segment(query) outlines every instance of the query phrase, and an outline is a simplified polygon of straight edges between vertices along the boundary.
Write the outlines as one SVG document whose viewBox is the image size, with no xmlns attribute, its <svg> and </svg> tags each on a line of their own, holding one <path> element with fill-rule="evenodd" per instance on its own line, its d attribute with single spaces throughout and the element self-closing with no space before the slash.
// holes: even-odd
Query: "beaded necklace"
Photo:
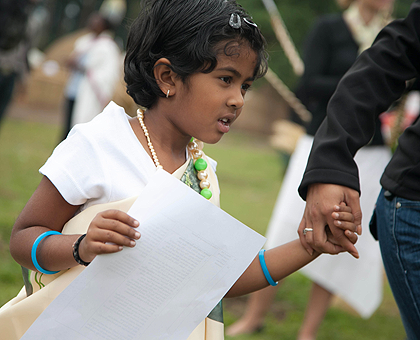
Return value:
<svg viewBox="0 0 420 340">
<path fill-rule="evenodd" d="M 212 193 L 209 188 L 211 183 L 208 180 L 208 174 L 206 170 L 208 165 L 206 161 L 202 158 L 204 154 L 201 149 L 202 149 L 202 142 L 195 139 L 196 138 L 192 138 L 188 144 L 187 148 L 190 155 L 194 161 L 194 167 L 197 172 L 197 177 L 200 182 L 200 187 L 201 189 L 200 194 L 207 199 L 209 199 L 212 197 Z M 149 149 L 152 155 L 153 161 L 157 169 L 163 169 L 163 167 L 160 163 L 157 156 L 150 138 L 150 135 L 144 122 L 144 111 L 138 108 L 137 113 L 137 117 L 139 122 L 147 141 Z"/>
</svg>

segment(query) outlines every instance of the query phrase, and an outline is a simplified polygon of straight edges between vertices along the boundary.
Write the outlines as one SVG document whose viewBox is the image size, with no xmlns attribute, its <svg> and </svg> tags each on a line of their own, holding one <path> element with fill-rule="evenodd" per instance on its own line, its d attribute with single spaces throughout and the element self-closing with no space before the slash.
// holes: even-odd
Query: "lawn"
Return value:
<svg viewBox="0 0 420 340">
<path fill-rule="evenodd" d="M 22 285 L 20 267 L 12 259 L 8 250 L 8 242 L 14 221 L 40 181 L 38 170 L 48 157 L 58 141 L 59 128 L 53 125 L 5 119 L 0 132 L 0 306 L 16 294 Z M 222 208 L 258 232 L 264 234 L 281 182 L 284 167 L 279 155 L 268 146 L 265 138 L 257 137 L 233 131 L 218 144 L 205 146 L 206 153 L 218 161 L 217 173 L 220 181 Z M 383 304 L 369 320 L 362 320 L 341 302 L 336 303 L 328 312 L 319 333 L 319 339 L 367 340 L 380 339 L 401 340 L 405 338 L 404 332 L 395 303 L 386 284 Z M 297 272 L 286 279 L 278 293 L 267 320 L 267 324 L 263 332 L 256 335 L 244 336 L 235 339 L 246 339 L 295 339 L 297 331 L 302 320 L 310 285 L 310 281 Z M 246 298 L 225 300 L 225 320 L 228 326 L 242 314 Z"/>
</svg>

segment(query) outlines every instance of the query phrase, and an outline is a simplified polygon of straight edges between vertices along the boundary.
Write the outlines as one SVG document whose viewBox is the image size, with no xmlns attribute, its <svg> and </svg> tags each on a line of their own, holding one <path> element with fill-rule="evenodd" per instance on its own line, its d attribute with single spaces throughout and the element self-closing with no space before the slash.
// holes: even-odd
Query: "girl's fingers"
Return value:
<svg viewBox="0 0 420 340">
<path fill-rule="evenodd" d="M 346 203 L 342 202 L 341 201 L 340 205 L 335 205 L 333 208 L 334 211 L 340 214 L 341 212 L 346 213 L 351 213 L 351 219 L 338 217 L 339 221 L 341 219 L 354 222 L 356 226 L 355 229 L 356 233 L 360 236 L 362 232 L 362 228 L 360 224 L 358 224 L 360 219 L 360 217 L 359 215 L 357 219 L 352 211 L 351 207 L 346 205 Z M 333 218 L 335 218 L 334 215 Z M 354 229 L 349 229 L 352 230 Z"/>
<path fill-rule="evenodd" d="M 334 225 L 338 227 L 343 230 L 348 230 L 352 232 L 357 232 L 356 225 L 352 222 L 343 221 L 339 220 L 334 220 Z"/>
<path fill-rule="evenodd" d="M 135 228 L 139 227 L 139 222 L 124 212 L 117 210 L 107 210 L 96 215 L 89 227 L 86 238 L 82 241 L 84 254 L 86 254 L 87 258 L 93 258 L 99 254 L 114 253 L 123 249 L 123 247 L 134 247 L 136 244 L 135 240 L 140 239 L 141 235 Z"/>
<path fill-rule="evenodd" d="M 139 222 L 133 218 L 129 215 L 119 210 L 113 209 L 109 209 L 97 215 L 99 215 L 106 219 L 110 219 L 117 220 L 133 228 L 137 228 L 139 226 Z"/>
<path fill-rule="evenodd" d="M 332 214 L 332 218 L 335 220 L 337 220 L 349 222 L 354 222 L 354 218 L 353 214 L 346 212 L 333 212 Z"/>
<path fill-rule="evenodd" d="M 336 246 L 336 247 L 334 252 L 330 252 L 330 254 L 337 254 L 341 252 L 345 251 L 345 249 L 337 244 L 337 239 L 334 237 L 329 229 L 330 228 L 326 228 L 326 232 L 328 240 L 333 244 Z M 358 238 L 358 236 L 356 234 L 349 230 L 345 230 L 344 234 L 352 244 L 355 244 L 357 242 Z M 357 253 L 356 255 L 358 256 L 352 255 L 355 256 L 357 258 L 359 257 Z"/>
<path fill-rule="evenodd" d="M 346 237 L 354 244 L 356 243 L 358 239 L 358 235 L 355 233 L 349 230 L 346 230 L 345 233 Z"/>
<path fill-rule="evenodd" d="M 127 238 L 127 237 L 132 239 L 135 240 L 140 238 L 140 233 L 126 224 L 120 221 L 112 219 L 102 219 L 98 225 L 98 229 L 108 232 L 113 232 Z M 100 234 L 106 236 L 107 238 L 107 234 Z M 109 240 L 104 240 L 105 242 L 109 242 Z"/>
<path fill-rule="evenodd" d="M 129 238 L 134 239 L 140 239 L 140 233 L 132 228 L 136 228 L 139 226 L 139 222 L 127 214 L 121 211 L 117 210 L 107 210 L 97 215 L 92 222 L 94 224 L 99 228 L 102 229 L 114 231 Z"/>
<path fill-rule="evenodd" d="M 349 230 L 353 232 L 357 232 L 358 231 L 357 226 L 354 222 L 355 218 L 351 212 L 347 212 L 341 211 L 339 212 L 335 211 L 332 213 L 332 217 L 334 220 L 334 225 L 344 230 Z M 344 207 L 342 206 L 341 205 L 340 209 Z M 345 207 L 343 208 L 347 208 L 349 207 Z M 348 209 L 343 209 L 346 210 Z"/>
<path fill-rule="evenodd" d="M 82 243 L 79 249 L 83 246 L 83 252 L 87 259 L 92 260 L 96 255 L 110 253 L 114 253 L 122 250 L 124 246 L 132 248 L 136 245 L 136 241 L 132 239 L 111 230 L 98 228 L 90 228 L 86 236 L 82 241 Z M 84 257 L 80 256 L 84 259 Z"/>
<path fill-rule="evenodd" d="M 105 229 L 98 229 L 93 238 L 94 243 L 95 242 L 106 243 L 111 243 L 120 246 L 133 247 L 136 245 L 136 241 L 133 239 L 123 235 L 120 233 L 111 230 Z"/>
<path fill-rule="evenodd" d="M 114 253 L 118 252 L 122 250 L 123 250 L 123 246 L 114 244 L 98 242 L 95 242 L 90 245 L 90 251 L 96 255 Z"/>
<path fill-rule="evenodd" d="M 342 203 L 339 204 L 341 205 L 335 205 L 333 208 L 334 211 L 339 212 L 349 212 L 351 213 L 352 211 L 351 207 L 346 205 L 343 201 Z"/>
</svg>

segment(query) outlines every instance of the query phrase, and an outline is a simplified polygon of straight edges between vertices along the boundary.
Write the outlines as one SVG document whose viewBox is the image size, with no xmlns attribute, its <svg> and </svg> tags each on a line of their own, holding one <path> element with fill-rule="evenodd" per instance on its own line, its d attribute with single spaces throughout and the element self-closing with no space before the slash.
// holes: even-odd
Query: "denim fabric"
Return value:
<svg viewBox="0 0 420 340">
<path fill-rule="evenodd" d="M 395 196 L 389 200 L 384 197 L 384 190 L 382 190 L 378 198 L 376 209 L 376 213 L 378 233 L 382 257 L 389 282 L 396 301 L 399 308 L 403 323 L 409 340 L 420 339 L 420 315 L 419 311 L 420 295 L 420 201 L 412 201 Z"/>
</svg>

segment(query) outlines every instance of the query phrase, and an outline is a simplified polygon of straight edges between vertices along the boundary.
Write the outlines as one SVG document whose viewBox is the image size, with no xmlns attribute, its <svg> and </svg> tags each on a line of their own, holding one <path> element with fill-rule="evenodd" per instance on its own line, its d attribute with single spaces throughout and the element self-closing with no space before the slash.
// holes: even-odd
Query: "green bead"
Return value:
<svg viewBox="0 0 420 340">
<path fill-rule="evenodd" d="M 190 143 L 194 141 L 194 137 L 191 137 L 190 142 Z"/>
<path fill-rule="evenodd" d="M 205 188 L 201 190 L 200 194 L 207 199 L 210 199 L 212 196 L 212 192 L 209 190 L 211 189 Z"/>
<path fill-rule="evenodd" d="M 207 163 L 204 159 L 200 158 L 195 161 L 194 166 L 197 171 L 201 171 L 206 169 L 207 167 Z"/>
</svg>

